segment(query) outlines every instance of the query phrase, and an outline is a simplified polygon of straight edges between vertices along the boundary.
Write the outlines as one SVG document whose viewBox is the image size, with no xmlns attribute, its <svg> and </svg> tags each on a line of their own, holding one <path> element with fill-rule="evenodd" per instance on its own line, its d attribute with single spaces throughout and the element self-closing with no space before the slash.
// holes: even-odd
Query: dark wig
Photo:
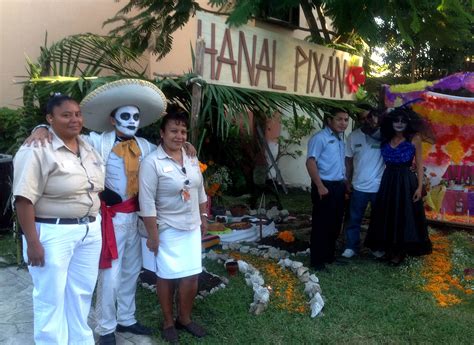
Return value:
<svg viewBox="0 0 474 345">
<path fill-rule="evenodd" d="M 423 134 L 426 130 L 427 126 L 421 117 L 408 106 L 402 106 L 404 107 L 399 107 L 387 113 L 382 117 L 381 126 L 381 136 L 383 142 L 389 142 L 395 135 L 395 131 L 393 128 L 393 123 L 399 118 L 408 125 L 407 126 L 403 133 L 406 140 L 411 141 L 414 136 L 418 133 Z"/>
<path fill-rule="evenodd" d="M 160 126 L 160 130 L 164 131 L 168 122 L 173 120 L 179 123 L 183 123 L 188 130 L 189 128 L 189 117 L 187 113 L 180 107 L 178 105 L 170 104 L 172 105 L 168 105 L 167 111 L 167 115 L 163 116 Z"/>
<path fill-rule="evenodd" d="M 46 114 L 50 114 L 52 115 L 54 108 L 57 107 L 61 106 L 64 102 L 69 101 L 77 102 L 75 100 L 70 97 L 70 96 L 59 93 L 54 93 L 49 99 L 46 106 Z"/>
</svg>

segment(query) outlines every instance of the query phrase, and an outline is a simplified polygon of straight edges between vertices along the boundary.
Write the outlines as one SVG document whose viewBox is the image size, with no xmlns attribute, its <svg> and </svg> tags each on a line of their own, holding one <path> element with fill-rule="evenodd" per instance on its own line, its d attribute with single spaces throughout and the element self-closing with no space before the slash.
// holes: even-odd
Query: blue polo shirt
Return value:
<svg viewBox="0 0 474 345">
<path fill-rule="evenodd" d="M 311 158 L 315 158 L 319 173 L 321 179 L 329 181 L 340 181 L 345 179 L 345 146 L 343 138 L 343 133 L 337 134 L 332 131 L 329 127 L 325 127 L 313 136 L 308 143 L 307 159 Z"/>
</svg>

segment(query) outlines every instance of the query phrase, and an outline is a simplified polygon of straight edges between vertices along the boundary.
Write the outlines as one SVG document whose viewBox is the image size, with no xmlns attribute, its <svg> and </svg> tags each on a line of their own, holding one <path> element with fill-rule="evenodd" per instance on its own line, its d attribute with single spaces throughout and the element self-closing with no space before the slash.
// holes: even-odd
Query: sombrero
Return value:
<svg viewBox="0 0 474 345">
<path fill-rule="evenodd" d="M 155 85 L 147 81 L 136 79 L 123 79 L 102 85 L 88 94 L 82 101 L 80 105 L 84 120 L 84 126 L 88 129 L 101 132 L 114 129 L 109 118 L 112 111 L 121 106 L 133 105 L 139 108 L 140 112 L 140 128 L 148 125 L 158 120 L 160 116 L 164 115 L 167 104 L 166 98 L 161 90 Z"/>
</svg>

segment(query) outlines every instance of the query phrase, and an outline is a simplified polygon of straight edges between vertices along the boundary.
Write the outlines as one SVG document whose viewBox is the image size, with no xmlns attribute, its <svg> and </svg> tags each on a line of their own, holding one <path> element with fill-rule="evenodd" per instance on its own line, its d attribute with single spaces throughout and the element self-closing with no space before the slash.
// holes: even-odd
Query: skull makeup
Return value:
<svg viewBox="0 0 474 345">
<path fill-rule="evenodd" d="M 394 131 L 398 132 L 402 132 L 406 129 L 407 125 L 406 120 L 402 119 L 403 118 L 399 118 L 393 121 L 393 127 Z"/>
<path fill-rule="evenodd" d="M 135 106 L 123 106 L 118 108 L 115 113 L 114 118 L 116 122 L 115 126 L 117 130 L 125 135 L 125 136 L 130 137 L 134 136 L 138 129 L 140 120 L 139 119 L 139 114 L 140 116 L 139 109 Z"/>
</svg>

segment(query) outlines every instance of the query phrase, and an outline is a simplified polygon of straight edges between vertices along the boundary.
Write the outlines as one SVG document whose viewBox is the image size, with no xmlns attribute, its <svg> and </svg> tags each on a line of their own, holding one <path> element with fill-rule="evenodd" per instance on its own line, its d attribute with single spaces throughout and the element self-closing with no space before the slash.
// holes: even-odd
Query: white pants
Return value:
<svg viewBox="0 0 474 345">
<path fill-rule="evenodd" d="M 135 314 L 136 307 L 135 302 L 135 296 L 138 278 L 142 265 L 140 238 L 137 227 L 137 218 L 136 214 L 124 218 L 129 222 L 124 224 L 122 214 L 118 214 L 113 218 L 118 254 L 118 259 L 112 261 L 112 267 L 108 269 L 100 269 L 97 288 L 96 310 L 97 326 L 95 330 L 99 335 L 105 335 L 115 331 L 117 323 L 124 326 L 129 326 L 136 323 Z"/>
<path fill-rule="evenodd" d="M 93 333 L 87 323 L 93 291 L 97 280 L 99 259 L 102 239 L 100 226 L 101 220 L 99 215 L 96 221 L 87 225 L 61 225 L 36 223 L 37 232 L 45 253 L 45 263 L 44 267 L 28 266 L 33 281 L 34 339 L 36 344 L 69 344 L 94 345 Z M 24 258 L 27 263 L 27 246 L 24 238 Z"/>
</svg>

